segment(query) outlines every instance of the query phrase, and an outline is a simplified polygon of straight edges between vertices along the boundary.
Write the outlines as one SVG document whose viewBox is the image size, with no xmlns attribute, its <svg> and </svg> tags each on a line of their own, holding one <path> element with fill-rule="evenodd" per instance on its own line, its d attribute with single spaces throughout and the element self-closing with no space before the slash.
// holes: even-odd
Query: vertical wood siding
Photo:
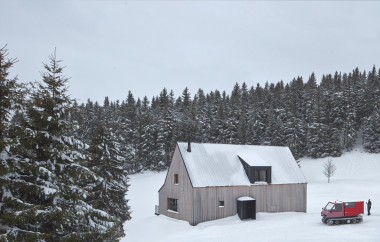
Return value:
<svg viewBox="0 0 380 242">
<path fill-rule="evenodd" d="M 306 212 L 307 184 L 285 184 L 283 185 L 256 185 L 248 186 L 218 187 L 194 188 L 194 218 L 192 222 L 188 221 L 194 225 L 203 222 L 222 218 L 235 215 L 237 212 L 237 198 L 244 196 L 249 196 L 256 199 L 256 212 L 287 212 L 291 211 L 298 212 Z M 217 203 L 220 201 L 224 201 L 224 207 L 220 208 Z"/>
<path fill-rule="evenodd" d="M 191 223 L 193 222 L 193 188 L 180 153 L 177 145 L 174 154 L 163 186 L 159 192 L 159 213 L 173 218 L 188 221 Z M 178 199 L 178 213 L 168 211 L 168 207 L 167 200 L 169 198 Z M 174 184 L 174 174 L 178 174 L 178 185 Z"/>
</svg>

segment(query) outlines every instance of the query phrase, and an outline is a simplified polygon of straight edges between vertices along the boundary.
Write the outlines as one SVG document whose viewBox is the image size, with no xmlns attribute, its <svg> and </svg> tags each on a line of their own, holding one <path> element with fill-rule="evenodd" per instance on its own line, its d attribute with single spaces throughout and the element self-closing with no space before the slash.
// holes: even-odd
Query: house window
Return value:
<svg viewBox="0 0 380 242">
<path fill-rule="evenodd" d="M 173 211 L 178 212 L 178 199 L 168 198 L 168 210 L 169 210 Z"/>
<path fill-rule="evenodd" d="M 224 207 L 224 201 L 219 201 L 218 203 L 219 207 Z"/>
<path fill-rule="evenodd" d="M 255 180 L 259 182 L 268 182 L 267 175 L 267 170 L 255 170 Z"/>
<path fill-rule="evenodd" d="M 244 169 L 248 179 L 253 184 L 257 182 L 260 183 L 264 183 L 271 184 L 272 178 L 272 171 L 271 166 L 257 166 L 253 164 L 249 164 L 242 159 L 242 158 L 238 156 Z"/>
<path fill-rule="evenodd" d="M 174 184 L 178 184 L 178 174 L 174 174 Z"/>
</svg>

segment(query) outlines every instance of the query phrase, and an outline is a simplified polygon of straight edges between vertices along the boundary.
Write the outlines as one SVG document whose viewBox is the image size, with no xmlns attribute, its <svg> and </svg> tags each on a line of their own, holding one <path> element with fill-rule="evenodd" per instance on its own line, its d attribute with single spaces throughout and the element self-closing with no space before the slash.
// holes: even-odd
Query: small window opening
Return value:
<svg viewBox="0 0 380 242">
<path fill-rule="evenodd" d="M 342 212 L 342 204 L 335 204 L 333 208 L 332 209 L 333 212 Z"/>
<path fill-rule="evenodd" d="M 268 182 L 267 181 L 267 171 L 265 170 L 255 170 L 255 175 L 256 181 Z"/>
<path fill-rule="evenodd" d="M 169 210 L 173 211 L 178 212 L 178 199 L 168 198 L 168 210 Z"/>
<path fill-rule="evenodd" d="M 218 203 L 219 207 L 224 207 L 224 201 L 219 201 Z"/>
<path fill-rule="evenodd" d="M 178 184 L 179 183 L 178 178 L 178 174 L 174 174 L 174 184 Z"/>
<path fill-rule="evenodd" d="M 346 208 L 355 208 L 356 206 L 356 202 L 349 202 L 345 203 Z"/>
</svg>

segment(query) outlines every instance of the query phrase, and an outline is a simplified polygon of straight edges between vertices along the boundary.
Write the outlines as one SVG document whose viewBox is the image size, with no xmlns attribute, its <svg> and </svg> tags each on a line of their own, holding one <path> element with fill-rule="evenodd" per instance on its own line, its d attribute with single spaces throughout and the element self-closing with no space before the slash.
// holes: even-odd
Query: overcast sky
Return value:
<svg viewBox="0 0 380 242">
<path fill-rule="evenodd" d="M 358 67 L 362 70 L 370 70 L 374 64 L 380 68 L 380 1 L 216 1 L 128 1 L 90 0 L 76 1 L 0 0 L 0 47 L 7 45 L 11 57 L 17 57 L 19 61 L 12 70 L 24 82 L 41 80 L 40 73 L 43 69 L 42 62 L 47 62 L 50 54 L 57 48 L 57 55 L 66 67 L 65 74 L 71 78 L 69 82 L 71 96 L 85 103 L 88 98 L 102 103 L 106 95 L 112 100 L 125 100 L 129 89 L 137 97 L 158 95 L 163 88 L 172 89 L 178 97 L 187 86 L 193 96 L 200 87 L 207 92 L 216 89 L 230 93 L 235 83 L 247 82 L 248 87 L 259 83 L 283 81 L 287 83 L 300 74 L 306 80 L 313 71 L 319 80 L 323 74 L 339 71 L 343 73 Z"/>
</svg>

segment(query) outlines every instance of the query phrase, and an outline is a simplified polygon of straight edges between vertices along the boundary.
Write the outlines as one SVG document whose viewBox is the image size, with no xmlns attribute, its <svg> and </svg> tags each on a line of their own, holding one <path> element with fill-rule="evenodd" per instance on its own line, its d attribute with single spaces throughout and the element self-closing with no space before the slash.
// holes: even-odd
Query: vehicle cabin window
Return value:
<svg viewBox="0 0 380 242">
<path fill-rule="evenodd" d="M 335 204 L 332 210 L 335 212 L 341 212 L 342 210 L 342 204 Z"/>
<path fill-rule="evenodd" d="M 346 203 L 345 204 L 346 208 L 352 208 L 356 207 L 356 203 L 354 202 L 348 202 Z"/>
<path fill-rule="evenodd" d="M 219 207 L 224 207 L 224 201 L 219 201 L 218 203 Z"/>
<path fill-rule="evenodd" d="M 332 209 L 334 205 L 334 204 L 329 202 L 325 207 L 326 210 L 332 210 Z"/>
<path fill-rule="evenodd" d="M 168 210 L 169 210 L 173 211 L 178 212 L 178 199 L 168 198 Z"/>
<path fill-rule="evenodd" d="M 174 184 L 178 184 L 179 183 L 178 174 L 174 174 Z"/>
</svg>

